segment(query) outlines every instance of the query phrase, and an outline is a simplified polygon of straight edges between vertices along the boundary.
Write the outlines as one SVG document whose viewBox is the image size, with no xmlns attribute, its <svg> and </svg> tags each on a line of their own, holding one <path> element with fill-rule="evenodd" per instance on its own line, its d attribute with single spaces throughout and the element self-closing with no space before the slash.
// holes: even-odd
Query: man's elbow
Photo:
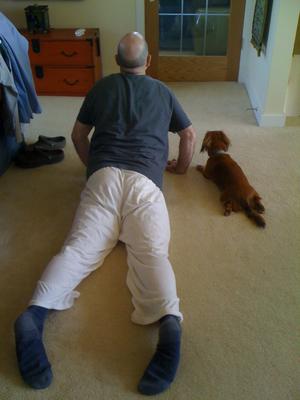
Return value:
<svg viewBox="0 0 300 400">
<path fill-rule="evenodd" d="M 77 120 L 78 121 L 76 121 L 71 134 L 71 139 L 74 145 L 75 145 L 82 142 L 82 141 L 86 141 L 89 134 L 92 128 L 92 126 L 84 124 L 83 124 Z"/>
<path fill-rule="evenodd" d="M 181 138 L 182 139 L 187 143 L 194 147 L 196 143 L 196 133 L 195 129 L 191 126 L 183 130 L 179 133 Z"/>
<path fill-rule="evenodd" d="M 189 140 L 194 143 L 196 142 L 196 132 L 194 128 L 191 128 L 188 135 L 189 136 Z"/>
<path fill-rule="evenodd" d="M 74 145 L 80 140 L 79 137 L 78 131 L 77 131 L 74 129 L 71 134 L 71 139 Z"/>
</svg>

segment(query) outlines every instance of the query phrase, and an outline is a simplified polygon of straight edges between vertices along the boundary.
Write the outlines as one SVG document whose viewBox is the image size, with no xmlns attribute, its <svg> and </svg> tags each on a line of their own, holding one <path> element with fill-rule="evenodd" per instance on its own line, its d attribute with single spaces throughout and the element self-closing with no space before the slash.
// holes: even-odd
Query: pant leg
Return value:
<svg viewBox="0 0 300 400">
<path fill-rule="evenodd" d="M 60 253 L 51 260 L 38 283 L 30 304 L 42 306 L 47 308 L 60 310 L 70 308 L 73 304 L 75 298 L 79 297 L 79 292 L 74 290 L 78 284 L 94 270 L 101 265 L 106 255 L 111 251 L 118 241 L 120 221 L 121 187 L 119 170 L 111 168 L 104 168 L 94 173 L 89 179 L 81 195 L 81 200 L 74 219 L 73 225 Z"/>
<path fill-rule="evenodd" d="M 134 309 L 132 316 L 132 321 L 139 324 L 149 324 L 155 322 L 165 315 L 170 314 L 175 315 L 182 319 L 182 315 L 179 310 L 179 300 L 177 296 L 175 276 L 169 260 L 168 252 L 170 233 L 169 217 L 163 194 L 153 182 L 139 174 L 133 172 L 125 181 L 127 186 L 126 201 L 122 210 L 123 221 L 121 231 L 120 238 L 126 245 L 128 257 L 128 265 L 127 284 L 131 292 Z"/>
</svg>

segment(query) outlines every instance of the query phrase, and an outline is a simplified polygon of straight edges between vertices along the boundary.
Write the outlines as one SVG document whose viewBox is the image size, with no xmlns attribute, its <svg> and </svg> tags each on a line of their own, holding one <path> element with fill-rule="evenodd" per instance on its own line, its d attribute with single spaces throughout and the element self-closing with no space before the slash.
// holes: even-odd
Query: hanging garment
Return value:
<svg viewBox="0 0 300 400">
<path fill-rule="evenodd" d="M 17 143 L 23 142 L 23 140 L 19 118 L 18 107 L 18 92 L 15 85 L 12 73 L 3 56 L 3 49 L 1 49 L 0 54 L 0 85 L 2 85 L 2 92 L 3 96 L 2 101 L 2 111 L 5 118 L 3 118 L 3 133 L 10 136 L 15 135 Z"/>
<path fill-rule="evenodd" d="M 20 34 L 13 24 L 6 18 L 4 14 L 0 12 L 0 38 L 3 46 L 8 56 L 10 61 L 15 84 L 18 92 L 18 104 L 20 123 L 29 123 L 31 118 L 33 118 L 33 113 L 41 113 L 41 108 L 36 94 L 28 54 L 28 42 L 26 38 Z"/>
<path fill-rule="evenodd" d="M 23 144 L 23 140 L 22 127 L 19 121 L 18 106 L 18 93 L 13 78 L 12 73 L 9 67 L 10 66 L 9 61 L 5 56 L 6 54 L 3 50 L 3 48 L 0 43 L 0 87 L 1 91 L 0 110 L 0 175 L 2 175 L 9 166 L 11 162 Z"/>
</svg>

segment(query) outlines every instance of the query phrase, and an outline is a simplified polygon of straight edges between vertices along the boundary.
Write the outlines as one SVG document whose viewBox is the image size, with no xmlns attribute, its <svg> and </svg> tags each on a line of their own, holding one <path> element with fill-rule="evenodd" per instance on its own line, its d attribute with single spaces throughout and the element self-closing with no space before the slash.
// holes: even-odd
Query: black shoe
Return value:
<svg viewBox="0 0 300 400">
<path fill-rule="evenodd" d="M 26 146 L 22 149 L 20 151 L 17 155 L 15 159 L 15 163 L 18 167 L 25 168 L 33 168 L 38 167 L 44 165 L 58 163 L 64 159 L 64 153 L 62 149 L 54 150 L 44 150 L 36 148 L 32 146 Z"/>
<path fill-rule="evenodd" d="M 66 146 L 66 141 L 65 137 L 61 136 L 53 137 L 48 137 L 43 135 L 39 135 L 38 139 L 39 140 L 31 145 L 32 146 L 38 149 L 45 150 L 55 150 L 62 149 Z"/>
</svg>

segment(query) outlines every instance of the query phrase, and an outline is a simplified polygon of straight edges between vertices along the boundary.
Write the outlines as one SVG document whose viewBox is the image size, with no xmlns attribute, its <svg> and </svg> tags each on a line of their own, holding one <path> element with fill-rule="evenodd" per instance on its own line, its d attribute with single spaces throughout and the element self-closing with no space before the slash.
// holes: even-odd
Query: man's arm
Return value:
<svg viewBox="0 0 300 400">
<path fill-rule="evenodd" d="M 89 150 L 90 143 L 88 137 L 89 134 L 93 127 L 94 126 L 84 124 L 76 120 L 71 136 L 74 146 L 79 157 L 84 164 L 86 166 L 87 166 Z"/>
<path fill-rule="evenodd" d="M 179 151 L 178 159 L 176 160 L 168 161 L 167 165 L 166 170 L 172 173 L 180 174 L 184 174 L 187 170 L 191 162 L 194 152 L 196 141 L 196 133 L 192 125 L 178 132 L 179 136 L 180 136 Z"/>
</svg>

